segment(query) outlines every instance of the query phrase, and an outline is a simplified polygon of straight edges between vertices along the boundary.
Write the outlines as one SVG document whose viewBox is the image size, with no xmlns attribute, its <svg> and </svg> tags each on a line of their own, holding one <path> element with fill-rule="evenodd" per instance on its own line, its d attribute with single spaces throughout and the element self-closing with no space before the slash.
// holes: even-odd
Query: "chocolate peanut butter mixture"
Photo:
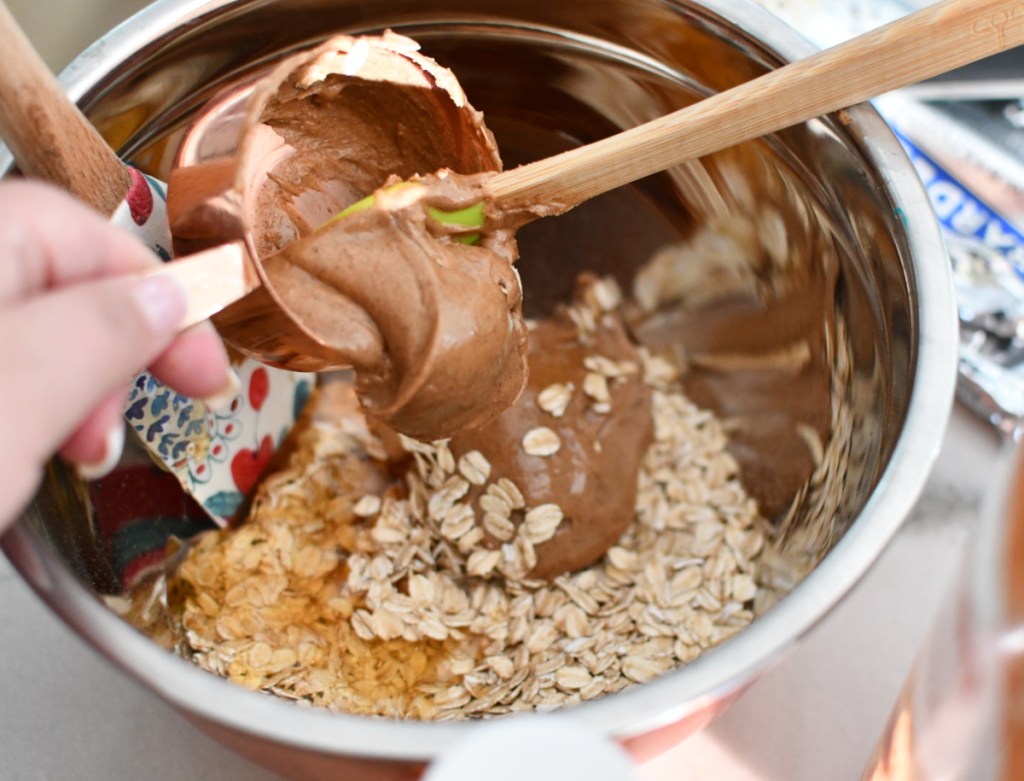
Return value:
<svg viewBox="0 0 1024 781">
<path fill-rule="evenodd" d="M 616 542 L 630 522 L 636 498 L 636 475 L 653 436 L 650 387 L 643 382 L 640 355 L 626 334 L 617 312 L 604 313 L 584 332 L 565 310 L 531 328 L 529 354 L 530 380 L 520 400 L 487 425 L 455 435 L 449 445 L 455 459 L 473 451 L 482 455 L 495 472 L 516 485 L 526 507 L 551 506 L 554 535 L 535 544 L 536 562 L 528 575 L 548 580 L 566 572 L 574 572 L 595 562 Z M 483 547 L 494 548 L 509 540 L 510 523 L 485 515 Z M 500 504 L 499 515 L 509 518 Z M 577 313 L 589 311 L 577 306 Z"/>
<path fill-rule="evenodd" d="M 837 271 L 832 256 L 793 258 L 769 228 L 779 222 L 772 210 L 707 225 L 635 267 L 630 290 L 609 277 L 581 274 L 574 294 L 532 320 L 524 321 L 515 242 L 498 214 L 482 226 L 474 244 L 436 217 L 480 201 L 484 179 L 500 165 L 489 134 L 446 73 L 418 56 L 409 41 L 390 34 L 382 39 L 343 39 L 277 69 L 272 87 L 258 90 L 236 162 L 233 190 L 175 207 L 178 239 L 200 245 L 227 224 L 244 237 L 259 265 L 265 291 L 304 335 L 356 371 L 324 380 L 273 471 L 259 486 L 247 518 L 235 529 L 208 533 L 186 544 L 174 569 L 145 581 L 127 602 L 111 601 L 139 627 L 195 664 L 250 688 L 338 711 L 399 718 L 444 719 L 483 717 L 576 704 L 644 682 L 685 664 L 747 626 L 799 582 L 813 563 L 807 551 L 783 544 L 772 520 L 792 517 L 797 501 L 818 502 L 823 518 L 831 509 L 820 488 L 829 470 L 843 466 L 830 438 L 841 410 L 829 393 L 845 346 L 823 313 L 831 312 Z M 396 53 L 414 63 L 405 83 L 384 65 Z M 332 217 L 371 192 L 376 202 L 337 219 Z M 414 128 L 440 114 L 445 120 L 421 137 Z M 363 80 L 383 71 L 385 80 L 369 89 Z"/>
</svg>

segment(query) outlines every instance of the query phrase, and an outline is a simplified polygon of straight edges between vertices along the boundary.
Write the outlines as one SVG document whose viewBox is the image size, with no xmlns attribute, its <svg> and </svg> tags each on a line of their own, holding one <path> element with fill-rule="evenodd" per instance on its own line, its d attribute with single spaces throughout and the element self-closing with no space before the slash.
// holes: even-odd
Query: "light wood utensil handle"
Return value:
<svg viewBox="0 0 1024 781">
<path fill-rule="evenodd" d="M 681 110 L 600 141 L 499 174 L 490 182 L 490 191 L 500 207 L 508 208 L 535 203 L 562 205 L 567 210 L 592 197 L 672 166 L 852 105 L 900 87 L 907 86 L 1024 43 L 1024 2 L 1020 0 L 947 0 L 839 45 L 788 65 Z"/>
<path fill-rule="evenodd" d="M 26 175 L 58 185 L 107 216 L 112 215 L 132 183 L 127 169 L 114 152 L 63 91 L 58 82 L 27 39 L 4 3 L 0 0 L 0 137 L 10 149 L 19 167 Z"/>
</svg>

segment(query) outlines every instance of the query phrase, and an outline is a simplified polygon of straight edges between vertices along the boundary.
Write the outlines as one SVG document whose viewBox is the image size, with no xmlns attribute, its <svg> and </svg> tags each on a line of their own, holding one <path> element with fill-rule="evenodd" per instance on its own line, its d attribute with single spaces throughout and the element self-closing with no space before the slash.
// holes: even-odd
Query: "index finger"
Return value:
<svg viewBox="0 0 1024 781">
<path fill-rule="evenodd" d="M 151 266 L 156 261 L 150 250 L 127 232 L 111 225 L 104 218 L 70 196 L 48 185 L 27 181 L 0 182 L 0 304 L 29 297 L 48 289 L 107 276 L 132 272 Z"/>
</svg>

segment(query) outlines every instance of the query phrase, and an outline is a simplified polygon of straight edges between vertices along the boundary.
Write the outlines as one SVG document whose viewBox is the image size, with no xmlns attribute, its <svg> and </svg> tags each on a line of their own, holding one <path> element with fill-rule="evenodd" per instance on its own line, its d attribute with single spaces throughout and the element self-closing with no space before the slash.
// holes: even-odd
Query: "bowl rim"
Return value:
<svg viewBox="0 0 1024 781">
<path fill-rule="evenodd" d="M 910 283 L 918 293 L 916 369 L 905 421 L 889 461 L 857 521 L 801 585 L 747 629 L 695 661 L 648 684 L 551 714 L 545 718 L 569 718 L 623 740 L 672 723 L 745 688 L 839 603 L 872 566 L 913 508 L 940 449 L 953 400 L 956 378 L 957 319 L 953 285 L 940 232 L 923 186 L 895 136 L 870 104 L 848 109 L 851 124 L 846 128 L 877 175 L 890 202 L 902 212 L 906 246 L 911 248 Z M 425 761 L 448 749 L 479 723 L 406 722 L 302 708 L 217 678 L 158 646 L 110 611 L 96 595 L 87 590 L 47 543 L 23 521 L 0 539 L 0 547 L 45 603 L 102 655 L 180 710 L 249 735 L 320 753 L 412 761 Z M 159 0 L 109 32 L 73 61 L 59 79 L 76 101 L 97 88 L 116 66 L 131 59 L 132 53 L 232 0 Z M 691 1 L 784 61 L 812 54 L 817 49 L 782 21 L 749 0 L 661 0 L 667 4 L 686 8 Z M 10 166 L 10 156 L 0 146 L 0 172 Z"/>
</svg>

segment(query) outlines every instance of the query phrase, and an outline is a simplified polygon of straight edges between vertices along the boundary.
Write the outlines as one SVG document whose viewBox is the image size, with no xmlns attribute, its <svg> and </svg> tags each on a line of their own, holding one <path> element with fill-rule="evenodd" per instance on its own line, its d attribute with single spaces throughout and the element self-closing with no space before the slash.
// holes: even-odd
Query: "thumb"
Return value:
<svg viewBox="0 0 1024 781">
<path fill-rule="evenodd" d="M 6 378 L 0 385 L 0 423 L 6 432 L 7 443 L 0 448 L 0 464 L 16 455 L 22 461 L 40 467 L 92 410 L 135 373 L 157 357 L 172 341 L 186 313 L 186 293 L 177 281 L 163 275 L 115 277 L 64 288 L 25 301 L 0 312 L 0 355 L 4 356 Z"/>
</svg>

